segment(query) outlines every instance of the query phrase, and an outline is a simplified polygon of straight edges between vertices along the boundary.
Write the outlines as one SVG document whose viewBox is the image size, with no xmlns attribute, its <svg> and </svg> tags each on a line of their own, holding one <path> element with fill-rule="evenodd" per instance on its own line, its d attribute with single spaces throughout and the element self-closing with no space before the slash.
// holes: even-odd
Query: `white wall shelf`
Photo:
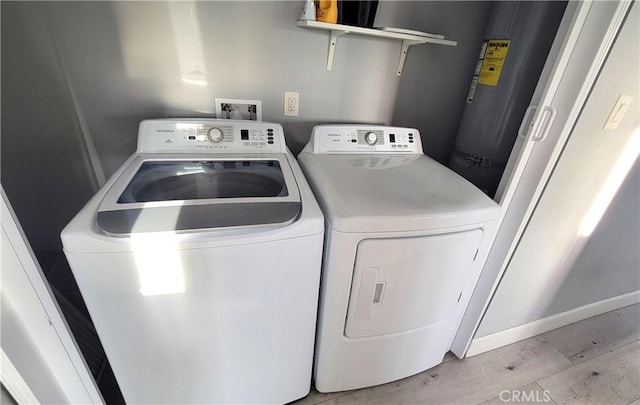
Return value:
<svg viewBox="0 0 640 405">
<path fill-rule="evenodd" d="M 458 41 L 414 35 L 402 33 L 392 32 L 375 29 L 329 23 L 314 21 L 298 21 L 297 26 L 305 28 L 324 30 L 330 31 L 330 37 L 327 61 L 327 70 L 332 70 L 333 61 L 337 39 L 341 36 L 348 34 L 355 34 L 389 39 L 393 39 L 402 41 L 401 51 L 398 65 L 397 76 L 401 75 L 403 67 L 409 47 L 414 45 L 425 44 L 435 44 L 449 46 L 456 46 Z"/>
</svg>

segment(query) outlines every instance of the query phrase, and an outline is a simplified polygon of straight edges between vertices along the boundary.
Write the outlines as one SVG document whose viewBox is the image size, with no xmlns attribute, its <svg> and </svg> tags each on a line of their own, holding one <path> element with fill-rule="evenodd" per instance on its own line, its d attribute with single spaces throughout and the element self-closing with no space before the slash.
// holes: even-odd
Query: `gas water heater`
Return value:
<svg viewBox="0 0 640 405">
<path fill-rule="evenodd" d="M 467 98 L 466 105 L 458 132 L 452 157 L 449 166 L 493 198 L 515 141 L 520 123 L 529 104 L 564 12 L 566 1 L 494 2 L 485 37 L 481 47 L 474 74 Z"/>
</svg>

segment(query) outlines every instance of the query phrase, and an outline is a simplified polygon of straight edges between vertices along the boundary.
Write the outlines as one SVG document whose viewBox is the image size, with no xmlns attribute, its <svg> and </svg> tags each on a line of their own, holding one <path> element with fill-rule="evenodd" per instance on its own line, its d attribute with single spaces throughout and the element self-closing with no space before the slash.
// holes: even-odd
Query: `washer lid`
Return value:
<svg viewBox="0 0 640 405">
<path fill-rule="evenodd" d="M 310 181 L 325 214 L 334 229 L 343 232 L 380 232 L 426 230 L 462 226 L 496 220 L 500 211 L 497 204 L 469 182 L 451 170 L 425 155 L 345 155 L 301 153 L 298 158 L 307 177 Z"/>
<path fill-rule="evenodd" d="M 117 179 L 100 206 L 97 216 L 98 228 L 110 234 L 129 234 L 133 232 L 148 232 L 173 231 L 248 226 L 287 225 L 294 221 L 300 213 L 300 196 L 290 167 L 283 155 L 261 155 L 257 157 L 242 157 L 226 155 L 194 156 L 174 156 L 169 158 L 162 156 L 140 155 Z"/>
</svg>

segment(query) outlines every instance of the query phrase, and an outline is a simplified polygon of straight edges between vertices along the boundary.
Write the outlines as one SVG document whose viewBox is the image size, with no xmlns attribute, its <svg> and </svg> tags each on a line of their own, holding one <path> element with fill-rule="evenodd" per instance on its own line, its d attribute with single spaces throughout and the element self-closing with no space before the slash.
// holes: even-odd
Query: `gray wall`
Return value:
<svg viewBox="0 0 640 405">
<path fill-rule="evenodd" d="M 92 176 L 79 128 L 73 103 L 50 30 L 46 22 L 46 11 L 44 7 L 35 3 L 2 3 L 1 12 L 1 78 L 1 149 L 0 170 L 2 185 L 9 196 L 43 268 L 49 267 L 60 250 L 59 231 L 93 194 L 96 185 Z"/>
<path fill-rule="evenodd" d="M 405 27 L 409 29 L 443 34 L 447 37 L 458 41 L 458 47 L 416 46 L 411 47 L 408 54 L 408 61 L 401 78 L 392 121 L 393 125 L 417 128 L 421 133 L 424 152 L 444 164 L 448 164 L 464 109 L 468 91 L 471 80 L 491 9 L 492 2 L 472 2 L 455 1 L 451 2 L 419 2 L 403 3 L 401 7 L 394 2 L 382 2 L 376 24 L 386 26 Z"/>
<path fill-rule="evenodd" d="M 1 2 L 2 20 L 2 183 L 40 260 L 60 252 L 59 232 L 94 192 L 103 175 L 110 176 L 135 149 L 138 122 L 144 118 L 213 116 L 215 97 L 262 99 L 263 120 L 283 123 L 290 148 L 296 153 L 306 144 L 312 125 L 327 122 L 360 122 L 416 126 L 427 134 L 428 153 L 443 160 L 453 141 L 490 7 L 490 2 L 380 2 L 377 23 L 441 33 L 460 42 L 458 48 L 433 45 L 414 46 L 409 52 L 403 77 L 395 76 L 401 42 L 351 35 L 339 38 L 332 71 L 325 71 L 328 40 L 328 32 L 295 27 L 303 1 L 247 1 L 186 2 Z M 284 91 L 300 91 L 300 117 L 282 116 Z M 207 81 L 205 87 L 186 83 L 182 79 Z"/>
<path fill-rule="evenodd" d="M 331 121 L 390 122 L 398 80 L 394 77 L 397 44 L 361 37 L 340 41 L 336 54 L 336 63 L 332 72 L 324 70 L 328 37 L 326 32 L 304 30 L 295 26 L 301 7 L 297 2 L 187 2 L 56 3 L 48 6 L 53 35 L 59 44 L 61 57 L 67 64 L 71 83 L 76 90 L 79 104 L 83 107 L 89 131 L 107 175 L 113 173 L 134 149 L 137 125 L 141 118 L 175 116 L 214 116 L 214 98 L 261 99 L 263 104 L 263 119 L 291 123 L 290 128 L 299 128 L 301 123 Z M 283 94 L 287 90 L 300 92 L 300 117 L 284 120 L 282 112 Z M 305 125 L 302 131 L 287 131 L 291 149 L 299 150 L 308 136 Z M 206 86 L 191 85 L 181 80 L 195 78 L 206 81 Z M 385 82 L 385 86 L 371 85 Z"/>
<path fill-rule="evenodd" d="M 544 316 L 549 316 L 640 289 L 640 161 L 637 161 L 598 225 L 590 237 L 581 253 L 544 314 Z"/>
</svg>

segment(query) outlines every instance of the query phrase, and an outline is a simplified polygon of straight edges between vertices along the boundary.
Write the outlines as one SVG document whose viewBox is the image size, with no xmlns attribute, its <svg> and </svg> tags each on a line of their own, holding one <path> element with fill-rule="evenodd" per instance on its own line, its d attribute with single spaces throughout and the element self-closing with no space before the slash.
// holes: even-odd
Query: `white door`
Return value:
<svg viewBox="0 0 640 405">
<path fill-rule="evenodd" d="M 511 157 L 496 196 L 502 208 L 499 230 L 471 300 L 452 346 L 452 351 L 461 358 L 465 355 L 481 319 L 506 267 L 507 261 L 512 254 L 574 125 L 632 2 L 587 2 L 569 2 L 562 22 L 535 92 L 528 112 L 525 116 Z"/>
<path fill-rule="evenodd" d="M 2 357 L 0 376 L 2 383 L 18 403 L 87 403 L 102 404 L 103 400 L 86 363 L 48 285 L 4 192 L 0 188 L 1 222 L 1 280 L 0 287 L 2 319 L 1 339 Z"/>
<path fill-rule="evenodd" d="M 429 326 L 440 327 L 448 332 L 451 318 L 459 313 L 458 303 L 471 270 L 482 235 L 482 229 L 468 231 L 417 237 L 374 239 L 365 239 L 359 243 L 357 251 L 345 330 L 345 335 L 350 338 L 361 338 L 408 331 Z M 442 340 L 448 340 L 451 336 L 444 336 Z"/>
</svg>

